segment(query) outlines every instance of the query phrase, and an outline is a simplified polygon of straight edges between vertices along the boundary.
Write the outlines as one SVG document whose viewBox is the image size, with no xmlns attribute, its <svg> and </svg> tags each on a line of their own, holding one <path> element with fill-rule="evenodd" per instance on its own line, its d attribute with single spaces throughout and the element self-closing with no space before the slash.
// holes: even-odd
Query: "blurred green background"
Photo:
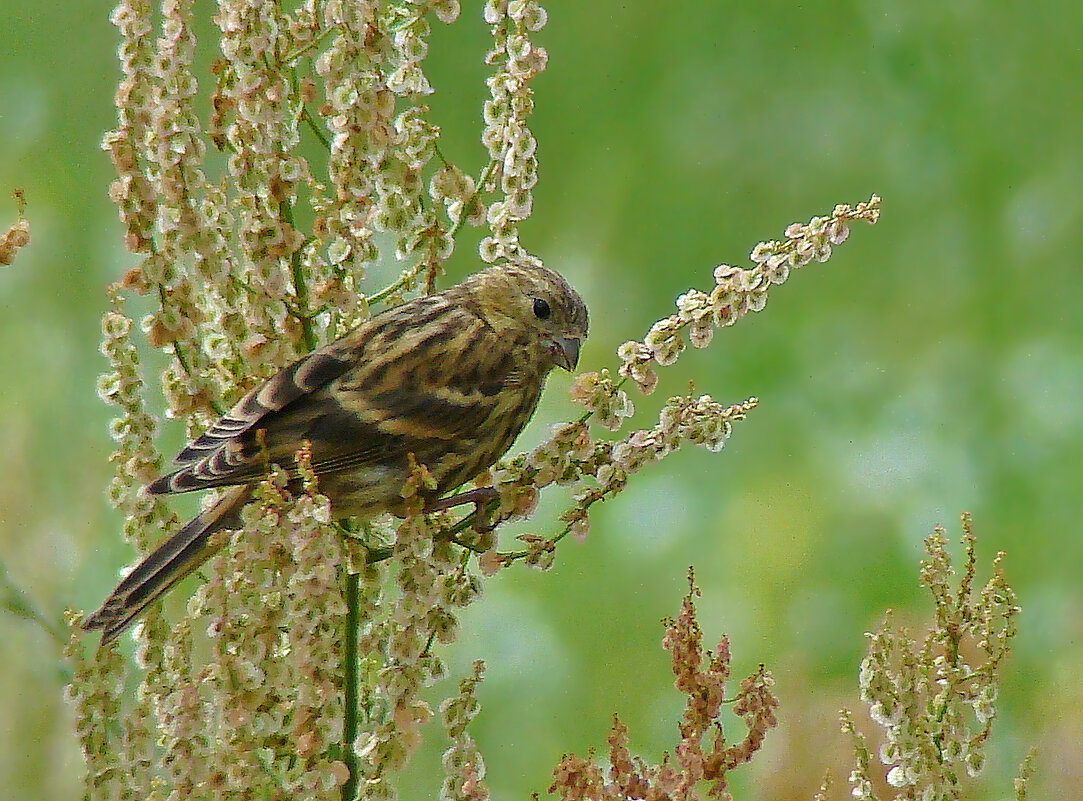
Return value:
<svg viewBox="0 0 1083 801">
<path fill-rule="evenodd" d="M 885 214 L 877 227 L 858 226 L 828 264 L 807 266 L 772 294 L 767 307 L 664 372 L 658 395 L 639 403 L 643 426 L 664 397 L 695 387 L 729 403 L 756 394 L 762 402 L 719 455 L 688 449 L 641 475 L 628 492 L 601 509 L 586 543 L 563 543 L 552 572 L 512 569 L 487 582 L 449 656 L 455 681 L 476 657 L 489 662 L 474 732 L 485 752 L 494 798 L 522 798 L 545 787 L 561 753 L 601 746 L 614 711 L 628 724 L 635 749 L 653 760 L 674 743 L 681 698 L 673 691 L 658 619 L 677 611 L 691 563 L 701 586 L 700 619 L 709 642 L 729 633 L 738 677 L 765 661 L 776 675 L 783 725 L 737 788 L 745 799 L 809 799 L 828 766 L 844 781 L 847 747 L 835 721 L 839 705 L 857 706 L 856 676 L 865 638 L 889 606 L 920 630 L 930 607 L 916 580 L 923 536 L 940 521 L 957 540 L 959 511 L 974 512 L 983 567 L 1000 551 L 1023 608 L 1017 652 L 1009 664 L 987 772 L 970 798 L 1004 798 L 1027 747 L 1040 747 L 1037 797 L 1077 798 L 1083 777 L 1083 539 L 1079 535 L 1083 322 L 1077 233 L 1083 220 L 1082 19 L 1074 3 L 872 2 L 661 3 L 550 3 L 549 68 L 535 83 L 542 178 L 523 241 L 580 288 L 593 312 L 593 330 L 581 366 L 615 366 L 614 347 L 643 333 L 687 287 L 709 288 L 715 263 L 742 263 L 757 240 L 778 237 L 786 224 L 880 193 Z M 9 190 L 25 189 L 34 241 L 0 277 L 0 443 L 0 562 L 48 616 L 98 603 L 131 553 L 119 538 L 119 518 L 105 504 L 109 413 L 94 394 L 103 288 L 131 264 L 107 190 L 112 168 L 97 144 L 112 123 L 116 40 L 103 5 L 2 3 L 0 66 L 0 224 L 16 218 Z M 0 613 L 0 786 L 6 799 L 71 798 L 78 794 L 80 760 L 64 705 L 57 644 L 30 622 Z M 479 128 L 487 31 L 474 4 L 466 3 L 460 23 L 435 30 L 428 67 L 446 155 L 471 172 L 482 163 Z M 435 797 L 440 742 L 415 757 L 401 797 Z M 545 424 L 568 417 L 567 376 L 554 376 L 545 405 L 521 444 L 536 442 Z M 469 245 L 457 253 L 453 268 L 463 274 L 475 265 Z"/>
</svg>

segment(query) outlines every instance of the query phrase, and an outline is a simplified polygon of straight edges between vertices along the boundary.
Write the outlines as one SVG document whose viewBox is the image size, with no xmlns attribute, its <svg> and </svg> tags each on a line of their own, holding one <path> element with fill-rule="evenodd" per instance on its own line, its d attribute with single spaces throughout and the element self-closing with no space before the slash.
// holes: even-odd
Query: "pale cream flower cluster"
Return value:
<svg viewBox="0 0 1083 801">
<path fill-rule="evenodd" d="M 231 535 L 223 558 L 212 563 L 210 579 L 189 603 L 190 616 L 169 632 L 140 631 L 147 692 L 153 698 L 164 751 L 161 762 L 171 776 L 173 798 L 227 797 L 239 787 L 263 787 L 269 782 L 296 797 L 338 798 L 349 774 L 343 758 L 332 756 L 342 741 L 344 715 L 339 665 L 346 609 L 337 583 L 342 547 L 330 526 L 328 500 L 311 489 L 297 499 L 282 491 L 282 475 L 258 489 L 258 501 L 244 510 L 244 527 Z M 211 620 L 207 630 L 212 652 L 208 660 L 194 644 L 190 622 L 201 617 Z"/>
<path fill-rule="evenodd" d="M 548 439 L 528 454 L 521 455 L 493 470 L 492 481 L 500 500 L 496 520 L 530 516 L 536 508 L 540 489 L 554 483 L 570 485 L 575 503 L 562 514 L 564 527 L 552 537 L 521 537 L 528 547 L 524 551 L 508 552 L 486 551 L 481 560 L 483 572 L 490 573 L 521 558 L 531 565 L 544 569 L 552 564 L 556 543 L 570 533 L 581 540 L 589 532 L 589 510 L 595 504 L 623 490 L 631 476 L 650 464 L 659 461 L 685 443 L 697 444 L 713 451 L 721 450 L 732 431 L 732 423 L 744 418 L 757 404 L 755 397 L 733 405 L 720 404 L 707 395 L 695 396 L 670 397 L 660 414 L 659 421 L 653 428 L 637 430 L 616 441 L 591 439 L 585 420 L 556 427 Z"/>
<path fill-rule="evenodd" d="M 72 677 L 65 691 L 65 698 L 73 710 L 74 732 L 79 743 L 85 767 L 84 790 L 86 797 L 112 797 L 130 799 L 136 798 L 124 776 L 125 755 L 115 744 L 108 728 L 103 722 L 117 720 L 121 715 L 121 704 L 126 668 L 123 657 L 115 650 L 92 657 L 88 656 L 79 638 L 73 635 L 64 650 L 65 661 L 72 671 Z M 69 622 L 75 624 L 76 620 L 69 614 Z"/>
<path fill-rule="evenodd" d="M 357 744 L 362 797 L 369 799 L 395 799 L 394 773 L 403 767 L 422 741 L 423 728 L 434 713 L 421 695 L 422 690 L 444 678 L 446 670 L 442 659 L 433 652 L 434 644 L 451 642 L 457 629 L 457 609 L 473 602 L 481 591 L 476 577 L 468 570 L 459 550 L 441 534 L 434 520 L 421 514 L 421 500 L 417 490 L 428 480 L 425 468 L 418 467 L 402 493 L 410 514 L 397 528 L 390 558 L 395 567 L 397 592 L 380 591 L 359 646 L 363 663 L 371 665 L 372 679 L 367 691 L 369 713 L 364 732 Z M 454 784 L 461 777 L 449 772 L 444 785 Z M 465 748 L 463 741 L 451 746 L 448 753 Z"/>
<path fill-rule="evenodd" d="M 110 294 L 113 308 L 103 316 L 101 352 L 109 362 L 109 369 L 98 378 L 97 389 L 99 397 L 105 402 L 118 408 L 118 416 L 111 420 L 109 432 L 117 447 L 110 457 L 116 468 L 115 474 L 108 487 L 109 502 L 125 514 L 124 535 L 142 549 L 148 548 L 152 541 L 152 532 L 174 523 L 176 519 L 159 500 L 140 492 L 142 486 L 157 475 L 161 466 L 161 458 L 154 443 L 157 426 L 155 418 L 147 410 L 138 351 L 133 340 L 132 321 L 120 311 L 121 303 L 117 293 L 111 289 Z"/>
<path fill-rule="evenodd" d="M 986 747 L 995 715 L 999 673 L 1016 633 L 1015 619 L 1020 610 L 1001 568 L 1002 553 L 994 559 L 991 579 L 979 590 L 974 585 L 976 569 L 975 538 L 970 518 L 963 515 L 965 557 L 961 577 L 956 583 L 944 529 L 938 526 L 926 540 L 927 559 L 922 564 L 921 582 L 931 593 L 935 607 L 935 623 L 920 642 L 893 624 L 890 614 L 878 630 L 869 635 L 869 648 L 860 668 L 859 685 L 873 722 L 879 726 L 882 739 L 876 754 L 886 767 L 886 783 L 897 791 L 896 798 L 917 798 L 938 801 L 959 798 L 967 777 L 976 777 L 986 765 Z M 857 764 L 850 777 L 852 796 L 861 799 L 874 799 L 870 749 L 847 711 L 843 713 L 843 727 L 854 738 Z"/>
<path fill-rule="evenodd" d="M 489 152 L 493 167 L 484 184 L 485 188 L 498 189 L 504 196 L 488 205 L 487 218 L 491 233 L 480 242 L 479 251 L 483 260 L 490 263 L 519 254 L 522 249 L 519 243 L 518 224 L 531 214 L 533 206 L 532 190 L 538 179 L 537 142 L 526 122 L 534 107 L 533 92 L 528 83 L 547 66 L 547 51 L 532 41 L 531 36 L 546 25 L 547 15 L 543 8 L 534 0 L 487 0 L 484 11 L 485 21 L 491 25 L 494 42 L 486 57 L 486 63 L 495 67 L 495 73 L 486 80 L 492 97 L 484 103 L 485 128 L 481 139 Z"/>
<path fill-rule="evenodd" d="M 445 777 L 440 796 L 441 801 L 486 801 L 489 797 L 488 789 L 484 783 L 485 771 L 484 760 L 474 740 L 467 731 L 468 726 L 482 709 L 475 694 L 484 674 L 484 664 L 481 660 L 473 662 L 473 674 L 460 682 L 458 693 L 444 700 L 440 707 L 441 717 L 446 733 L 453 744 L 443 754 L 443 765 Z"/>
<path fill-rule="evenodd" d="M 855 221 L 877 222 L 880 210 L 880 198 L 874 195 L 869 201 L 854 206 L 838 205 L 828 217 L 815 217 L 807 224 L 794 223 L 786 229 L 784 240 L 758 243 L 749 256 L 754 264 L 750 270 L 722 264 L 714 270 L 715 287 L 708 293 L 692 289 L 677 298 L 677 313 L 656 322 L 641 341 L 629 341 L 620 346 L 617 353 L 621 360 L 620 375 L 631 378 L 643 393 L 651 394 L 658 383 L 654 365 L 665 366 L 673 364 L 686 346 L 682 333 L 687 329 L 693 347 L 704 348 L 711 342 L 714 328 L 732 325 L 748 313 L 763 310 L 770 287 L 787 281 L 792 269 L 814 261 L 825 262 L 831 255 L 832 247 L 845 241 L 849 234 L 849 224 Z"/>
</svg>

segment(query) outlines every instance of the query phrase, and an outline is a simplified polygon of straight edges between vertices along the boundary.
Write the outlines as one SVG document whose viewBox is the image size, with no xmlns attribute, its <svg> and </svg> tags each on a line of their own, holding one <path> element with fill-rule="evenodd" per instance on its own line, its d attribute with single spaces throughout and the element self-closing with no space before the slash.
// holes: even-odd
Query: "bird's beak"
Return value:
<svg viewBox="0 0 1083 801">
<path fill-rule="evenodd" d="M 554 357 L 555 363 L 559 366 L 570 372 L 574 370 L 578 363 L 580 346 L 580 340 L 577 338 L 560 338 L 553 341 L 550 349 Z"/>
</svg>

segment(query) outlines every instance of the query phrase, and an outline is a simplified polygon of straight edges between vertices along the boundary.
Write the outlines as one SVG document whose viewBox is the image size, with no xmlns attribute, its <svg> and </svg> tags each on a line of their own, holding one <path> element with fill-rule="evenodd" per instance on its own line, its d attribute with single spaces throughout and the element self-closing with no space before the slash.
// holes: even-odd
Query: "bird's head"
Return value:
<svg viewBox="0 0 1083 801">
<path fill-rule="evenodd" d="M 581 341 L 587 337 L 589 324 L 587 307 L 577 292 L 557 273 L 536 263 L 509 262 L 483 270 L 470 278 L 474 296 L 481 307 L 488 322 L 500 333 L 513 336 L 521 332 L 529 333 L 552 364 L 570 371 L 577 366 Z"/>
</svg>

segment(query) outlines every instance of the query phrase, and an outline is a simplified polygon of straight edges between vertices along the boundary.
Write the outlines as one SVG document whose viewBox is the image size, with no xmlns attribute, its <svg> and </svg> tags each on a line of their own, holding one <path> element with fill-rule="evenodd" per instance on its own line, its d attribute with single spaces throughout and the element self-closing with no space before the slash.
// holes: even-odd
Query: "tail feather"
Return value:
<svg viewBox="0 0 1083 801">
<path fill-rule="evenodd" d="M 211 535 L 221 530 L 238 526 L 240 521 L 240 510 L 251 497 L 251 487 L 239 486 L 232 489 L 212 508 L 196 516 L 149 555 L 122 580 L 98 610 L 82 623 L 83 630 L 101 629 L 102 633 L 101 645 L 105 645 L 121 634 L 145 608 L 206 561 L 217 549 L 211 544 Z"/>
</svg>

